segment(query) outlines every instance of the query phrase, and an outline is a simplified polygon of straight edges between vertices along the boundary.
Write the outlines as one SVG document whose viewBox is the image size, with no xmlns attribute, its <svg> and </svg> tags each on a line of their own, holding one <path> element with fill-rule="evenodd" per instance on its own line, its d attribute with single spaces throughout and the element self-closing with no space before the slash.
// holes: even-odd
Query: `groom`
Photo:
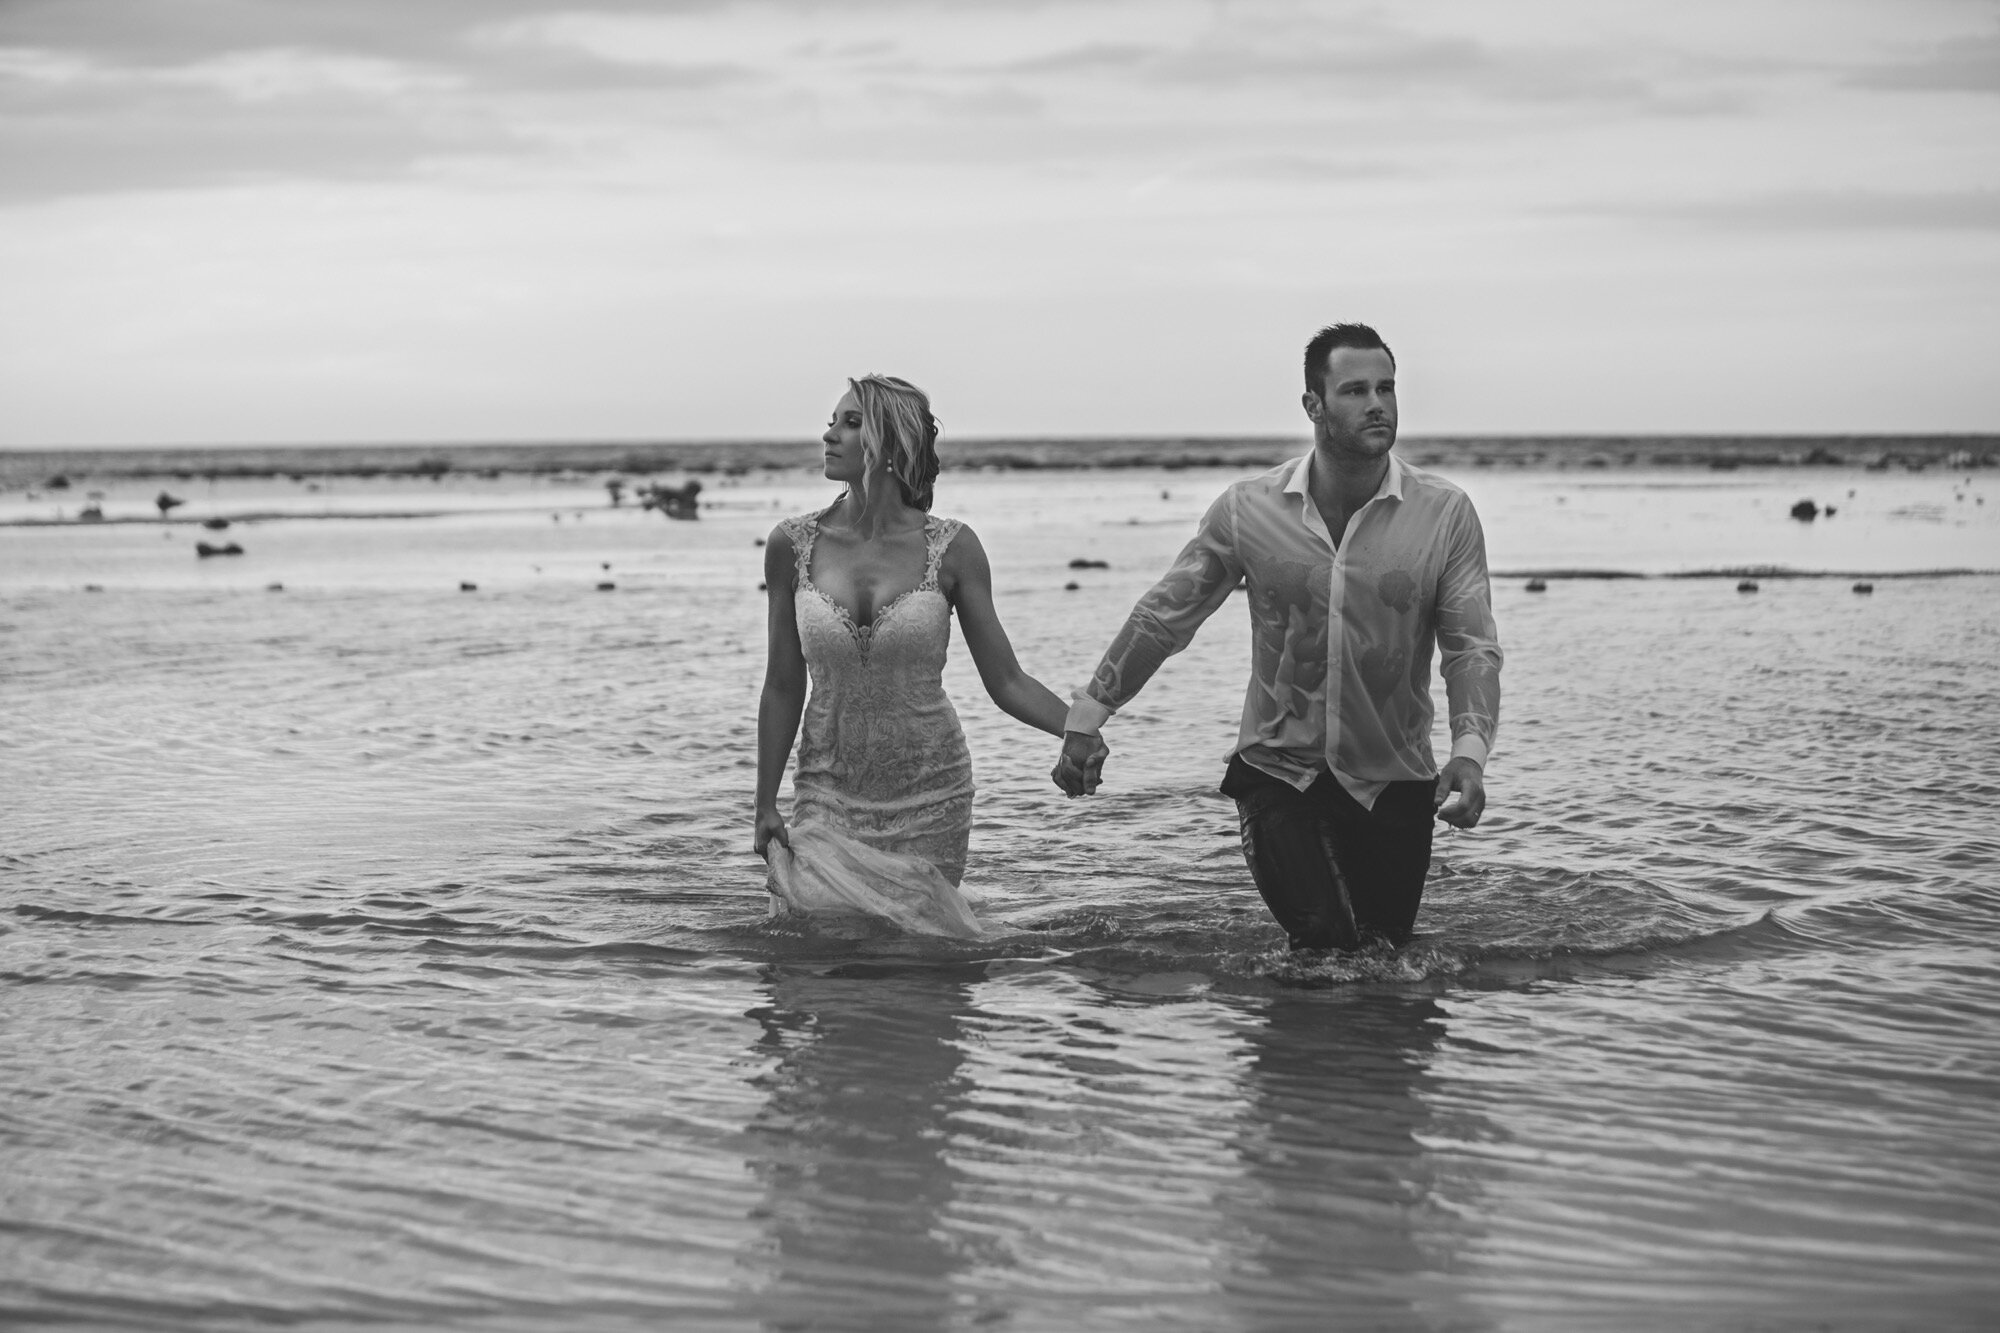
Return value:
<svg viewBox="0 0 2000 1333">
<path fill-rule="evenodd" d="M 1238 804 L 1244 852 L 1257 887 L 1295 949 L 1353 948 L 1376 937 L 1399 947 L 1410 939 L 1429 863 L 1433 815 L 1461 829 L 1477 825 L 1485 805 L 1482 769 L 1497 728 L 1502 658 L 1492 613 L 1482 528 L 1462 490 L 1393 456 L 1398 421 L 1394 355 L 1375 330 L 1361 323 L 1323 328 L 1306 347 L 1304 408 L 1315 429 L 1312 453 L 1230 487 L 1208 508 L 1195 535 L 1158 584 L 1141 597 L 1068 714 L 1062 754 L 1051 777 L 1070 796 L 1096 789 L 1104 751 L 1097 733 L 1243 581 L 1247 583 L 1253 636 L 1253 668 L 1238 739 L 1220 788 Z M 1438 771 L 1431 750 L 1430 672 L 1434 645 L 1441 650 L 1452 740 L 1450 760 Z"/>
</svg>

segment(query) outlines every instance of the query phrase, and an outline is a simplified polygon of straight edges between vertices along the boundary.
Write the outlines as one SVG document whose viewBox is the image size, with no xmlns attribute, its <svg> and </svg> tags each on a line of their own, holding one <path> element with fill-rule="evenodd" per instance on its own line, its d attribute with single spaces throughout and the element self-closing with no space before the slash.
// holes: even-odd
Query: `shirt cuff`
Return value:
<svg viewBox="0 0 2000 1333">
<path fill-rule="evenodd" d="M 1455 759 L 1463 757 L 1471 759 L 1484 768 L 1490 749 L 1488 743 L 1475 733 L 1467 733 L 1456 738 L 1453 743 L 1450 758 Z"/>
<path fill-rule="evenodd" d="M 1065 732 L 1075 732 L 1088 735 L 1098 735 L 1103 724 L 1112 716 L 1112 710 L 1078 690 L 1067 713 L 1064 725 Z"/>
</svg>

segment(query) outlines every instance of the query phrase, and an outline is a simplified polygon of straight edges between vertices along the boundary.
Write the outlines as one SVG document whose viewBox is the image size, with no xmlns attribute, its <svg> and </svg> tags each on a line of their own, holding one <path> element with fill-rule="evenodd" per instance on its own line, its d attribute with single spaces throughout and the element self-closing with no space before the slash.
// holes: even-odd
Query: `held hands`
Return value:
<svg viewBox="0 0 2000 1333">
<path fill-rule="evenodd" d="M 1052 781 L 1069 797 L 1092 794 L 1101 783 L 1101 770 L 1110 750 L 1100 736 L 1070 731 L 1064 733 L 1061 755 L 1051 773 Z"/>
<path fill-rule="evenodd" d="M 768 861 L 770 844 L 775 841 L 790 849 L 787 825 L 775 808 L 761 808 L 756 812 L 753 840 L 753 852 Z"/>
<path fill-rule="evenodd" d="M 1451 759 L 1444 767 L 1437 780 L 1433 804 L 1437 817 L 1456 828 L 1469 829 L 1477 825 L 1485 807 L 1485 795 L 1482 770 L 1477 762 L 1467 757 Z"/>
</svg>

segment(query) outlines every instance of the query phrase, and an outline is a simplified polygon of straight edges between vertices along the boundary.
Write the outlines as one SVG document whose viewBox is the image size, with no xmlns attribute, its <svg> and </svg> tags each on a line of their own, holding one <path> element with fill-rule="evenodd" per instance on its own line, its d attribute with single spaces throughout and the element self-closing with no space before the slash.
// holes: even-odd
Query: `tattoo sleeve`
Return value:
<svg viewBox="0 0 2000 1333">
<path fill-rule="evenodd" d="M 1235 541 L 1232 492 L 1224 492 L 1205 514 L 1194 538 L 1184 548 L 1162 579 L 1141 597 L 1102 658 L 1085 693 L 1114 711 L 1135 696 L 1167 658 L 1186 647 L 1202 623 L 1219 607 L 1239 581 L 1243 572 Z"/>
</svg>

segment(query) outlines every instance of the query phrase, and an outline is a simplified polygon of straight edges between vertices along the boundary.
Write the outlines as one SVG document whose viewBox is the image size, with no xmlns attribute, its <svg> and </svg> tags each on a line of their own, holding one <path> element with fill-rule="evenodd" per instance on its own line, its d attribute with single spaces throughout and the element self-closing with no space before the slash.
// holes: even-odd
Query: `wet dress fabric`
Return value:
<svg viewBox="0 0 2000 1333">
<path fill-rule="evenodd" d="M 942 683 L 953 609 L 939 586 L 940 562 L 961 524 L 929 515 L 925 519 L 926 563 L 921 583 L 880 608 L 872 622 L 863 626 L 812 581 L 811 568 L 820 516 L 808 514 L 782 522 L 796 553 L 794 605 L 800 641 L 811 680 L 797 753 L 789 847 L 771 847 L 768 884 L 775 914 L 875 918 L 915 934 L 974 937 L 982 930 L 958 886 L 964 871 L 974 790 L 968 747 Z"/>
</svg>

